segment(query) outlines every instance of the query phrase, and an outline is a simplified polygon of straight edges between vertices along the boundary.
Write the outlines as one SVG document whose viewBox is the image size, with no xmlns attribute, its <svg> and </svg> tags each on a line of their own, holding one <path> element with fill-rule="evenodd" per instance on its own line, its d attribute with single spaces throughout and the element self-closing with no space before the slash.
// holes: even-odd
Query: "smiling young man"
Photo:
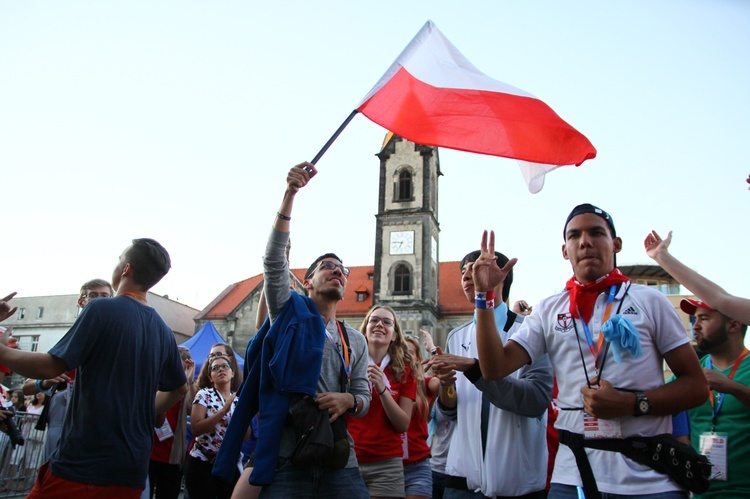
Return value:
<svg viewBox="0 0 750 499">
<path fill-rule="evenodd" d="M 254 469 L 249 482 L 263 486 L 263 497 L 294 497 L 306 494 L 325 496 L 369 497 L 359 471 L 351 436 L 346 433 L 349 444 L 347 464 L 339 470 L 321 465 L 302 466 L 292 463 L 291 458 L 297 443 L 293 428 L 284 424 L 290 403 L 295 394 L 306 394 L 314 397 L 319 409 L 328 411 L 331 422 L 342 426 L 347 411 L 355 417 L 362 417 L 369 408 L 370 392 L 367 376 L 368 355 L 366 341 L 361 333 L 347 324 L 336 320 L 337 303 L 344 297 L 349 271 L 335 254 L 327 253 L 317 258 L 307 270 L 303 284 L 307 297 L 290 290 L 289 266 L 286 251 L 290 235 L 290 225 L 293 201 L 297 193 L 317 172 L 311 163 L 303 163 L 291 168 L 287 176 L 287 184 L 282 203 L 276 215 L 264 257 L 264 290 L 270 318 L 270 327 L 261 329 L 248 347 L 245 366 L 250 365 L 249 372 L 234 419 L 230 424 L 228 435 L 243 434 L 249 421 L 260 405 L 259 432 Z M 221 450 L 215 472 L 227 476 L 232 464 L 236 462 L 235 449 L 224 444 Z"/>
<path fill-rule="evenodd" d="M 693 299 L 683 299 L 680 304 L 682 311 L 695 317 L 694 334 L 699 349 L 709 354 L 700 360 L 712 394 L 705 403 L 688 411 L 690 423 L 690 436 L 693 447 L 703 453 L 708 454 L 713 465 L 711 485 L 708 492 L 694 497 L 703 499 L 725 497 L 750 497 L 750 476 L 748 472 L 750 463 L 750 361 L 743 341 L 748 326 L 721 313 L 702 301 Z"/>
<path fill-rule="evenodd" d="M 477 344 L 482 374 L 489 379 L 501 378 L 548 353 L 559 384 L 557 429 L 585 438 L 621 438 L 633 435 L 651 436 L 671 432 L 671 414 L 702 404 L 708 394 L 706 381 L 677 314 L 668 300 L 655 289 L 631 283 L 615 266 L 615 255 L 622 249 L 622 241 L 616 234 L 611 216 L 596 206 L 585 204 L 573 208 L 564 225 L 563 257 L 571 263 L 574 275 L 566 284 L 566 290 L 541 301 L 506 346 L 500 341 L 491 308 L 477 308 Z M 635 463 L 618 452 L 588 449 L 579 454 L 579 461 L 588 460 L 599 492 L 641 497 L 687 497 L 687 493 L 667 476 Z M 583 474 L 570 447 L 561 445 L 557 456 L 549 497 L 577 497 Z M 505 277 L 515 263 L 515 258 L 501 269 L 494 262 L 494 233 L 482 237 L 482 254 L 474 266 L 474 284 L 478 292 L 494 289 Z M 629 349 L 603 340 L 602 328 L 612 326 L 613 335 L 627 337 L 634 346 Z M 678 378 L 665 386 L 662 367 L 664 360 Z"/>
</svg>

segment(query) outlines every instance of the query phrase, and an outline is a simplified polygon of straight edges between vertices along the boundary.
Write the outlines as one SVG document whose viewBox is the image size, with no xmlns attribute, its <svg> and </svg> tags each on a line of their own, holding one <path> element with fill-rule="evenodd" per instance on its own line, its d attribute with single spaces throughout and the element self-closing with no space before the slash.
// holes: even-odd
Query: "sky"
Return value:
<svg viewBox="0 0 750 499">
<path fill-rule="evenodd" d="M 744 0 L 478 1 L 221 1 L 9 1 L 0 2 L 0 159 L 5 235 L 0 254 L 0 292 L 34 296 L 75 293 L 85 280 L 110 277 L 119 255 L 134 237 L 153 237 L 170 251 L 174 268 L 153 290 L 201 310 L 228 285 L 260 273 L 265 242 L 285 188 L 286 173 L 292 165 L 311 159 L 429 18 L 481 72 L 539 97 L 594 143 L 599 155 L 579 167 L 562 167 L 548 175 L 542 192 L 529 194 L 515 161 L 442 149 L 439 187 L 440 261 L 458 260 L 478 246 L 483 228 L 497 230 L 497 249 L 518 260 L 511 299 L 533 302 L 562 289 L 572 270 L 561 254 L 563 223 L 573 206 L 587 201 L 609 211 L 625 244 L 618 264 L 650 264 L 642 245 L 648 230 L 674 231 L 673 254 L 731 292 L 750 298 L 745 256 L 750 242 L 747 223 L 750 128 L 750 3 Z M 349 265 L 373 265 L 380 147 L 386 131 L 360 115 L 356 117 L 317 165 L 320 172 L 297 197 L 293 213 L 291 266 L 305 267 L 320 254 L 333 250 Z"/>
</svg>

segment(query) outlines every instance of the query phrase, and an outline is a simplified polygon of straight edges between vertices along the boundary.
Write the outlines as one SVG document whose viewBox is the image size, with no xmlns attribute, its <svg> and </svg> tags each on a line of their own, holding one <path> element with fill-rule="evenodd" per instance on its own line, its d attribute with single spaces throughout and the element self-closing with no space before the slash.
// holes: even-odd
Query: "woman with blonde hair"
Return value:
<svg viewBox="0 0 750 499">
<path fill-rule="evenodd" d="M 371 497 L 405 497 L 403 465 L 402 461 L 405 454 L 405 433 L 409 425 L 416 395 L 417 383 L 400 324 L 393 310 L 389 307 L 373 306 L 367 314 L 360 329 L 367 339 L 369 356 L 368 377 L 371 387 L 372 399 L 368 413 L 364 417 L 348 419 L 349 431 L 355 443 L 355 450 L 361 473 Z"/>
</svg>

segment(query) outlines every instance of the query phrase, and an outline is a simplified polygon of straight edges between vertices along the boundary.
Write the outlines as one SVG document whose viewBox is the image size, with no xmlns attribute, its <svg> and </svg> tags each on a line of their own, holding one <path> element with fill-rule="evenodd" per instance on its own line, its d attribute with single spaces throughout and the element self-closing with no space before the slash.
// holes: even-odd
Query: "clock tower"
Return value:
<svg viewBox="0 0 750 499">
<path fill-rule="evenodd" d="M 401 321 L 404 332 L 417 334 L 421 327 L 435 328 L 439 318 L 438 283 L 439 272 L 438 257 L 439 225 L 437 218 L 438 193 L 437 184 L 440 174 L 438 149 L 413 143 L 389 132 L 379 154 L 380 168 L 378 212 L 376 216 L 376 238 L 373 294 L 374 304 L 387 305 L 395 310 Z"/>
</svg>

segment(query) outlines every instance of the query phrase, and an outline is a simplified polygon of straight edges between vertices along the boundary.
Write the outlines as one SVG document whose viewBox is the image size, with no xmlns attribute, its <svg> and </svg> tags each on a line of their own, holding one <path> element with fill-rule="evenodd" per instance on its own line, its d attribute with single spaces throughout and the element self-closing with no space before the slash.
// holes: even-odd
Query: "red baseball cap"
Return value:
<svg viewBox="0 0 750 499">
<path fill-rule="evenodd" d="M 714 309 L 701 300 L 685 298 L 680 301 L 680 307 L 682 311 L 690 315 L 694 315 L 697 308 L 701 308 L 709 311 L 713 311 Z"/>
</svg>

